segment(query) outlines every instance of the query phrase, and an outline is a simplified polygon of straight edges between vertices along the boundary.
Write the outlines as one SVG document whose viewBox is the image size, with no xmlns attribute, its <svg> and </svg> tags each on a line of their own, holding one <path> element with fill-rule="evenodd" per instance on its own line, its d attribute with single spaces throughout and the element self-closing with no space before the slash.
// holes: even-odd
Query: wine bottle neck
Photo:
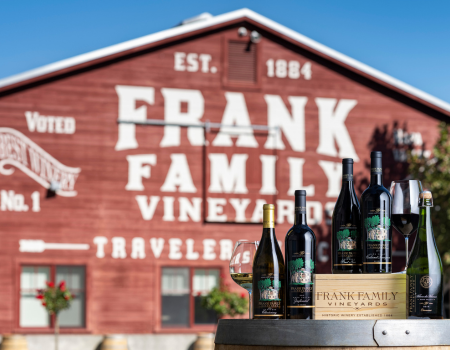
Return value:
<svg viewBox="0 0 450 350">
<path fill-rule="evenodd" d="M 354 188 L 354 184 L 353 180 L 349 181 L 343 180 L 342 183 L 342 190 L 347 191 L 348 191 L 352 192 Z"/>
<path fill-rule="evenodd" d="M 381 157 L 374 157 L 372 158 L 371 159 L 371 176 L 370 185 L 377 185 L 382 186 L 382 179 L 383 181 L 382 174 L 382 161 Z"/>
<path fill-rule="evenodd" d="M 434 241 L 434 237 L 432 228 L 431 217 L 431 208 L 429 207 L 422 207 L 421 206 L 420 211 L 419 232 L 418 232 L 420 240 L 425 242 L 428 241 Z"/>
<path fill-rule="evenodd" d="M 370 184 L 373 185 L 377 185 L 381 186 L 383 182 L 382 174 L 376 174 L 372 173 L 371 176 Z"/>
<path fill-rule="evenodd" d="M 296 211 L 295 214 L 294 221 L 294 225 L 307 225 L 306 215 L 307 214 L 302 212 Z"/>
<path fill-rule="evenodd" d="M 262 242 L 265 240 L 267 240 L 274 244 L 276 241 L 275 229 L 273 228 L 263 228 L 262 236 L 261 241 Z"/>
<path fill-rule="evenodd" d="M 294 225 L 307 225 L 306 222 L 306 196 L 304 195 L 299 195 L 295 197 L 295 218 Z"/>
</svg>

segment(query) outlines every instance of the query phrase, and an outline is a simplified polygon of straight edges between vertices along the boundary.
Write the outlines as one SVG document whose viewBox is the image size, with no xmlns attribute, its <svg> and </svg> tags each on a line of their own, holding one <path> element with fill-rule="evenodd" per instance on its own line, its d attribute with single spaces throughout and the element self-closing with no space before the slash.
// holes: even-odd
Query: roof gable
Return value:
<svg viewBox="0 0 450 350">
<path fill-rule="evenodd" d="M 97 50 L 66 59 L 0 80 L 0 92 L 6 91 L 41 80 L 104 61 L 114 56 L 136 52 L 153 45 L 157 45 L 170 41 L 176 40 L 185 36 L 190 36 L 205 31 L 246 20 L 274 32 L 285 39 L 297 45 L 301 46 L 354 72 L 362 75 L 380 84 L 444 114 L 450 117 L 450 104 L 360 62 L 334 50 L 265 17 L 248 9 L 241 9 L 203 20 L 183 25 Z"/>
</svg>

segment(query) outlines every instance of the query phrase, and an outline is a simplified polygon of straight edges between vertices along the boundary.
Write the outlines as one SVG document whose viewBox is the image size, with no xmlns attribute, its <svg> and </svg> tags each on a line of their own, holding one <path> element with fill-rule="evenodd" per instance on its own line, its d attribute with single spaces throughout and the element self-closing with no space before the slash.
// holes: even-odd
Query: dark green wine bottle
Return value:
<svg viewBox="0 0 450 350">
<path fill-rule="evenodd" d="M 308 226 L 306 220 L 306 191 L 302 190 L 295 190 L 295 219 L 293 227 L 287 232 L 285 240 L 286 272 L 286 319 L 314 319 L 314 290 L 313 277 L 315 266 L 315 254 L 316 238 L 314 233 Z"/>
<path fill-rule="evenodd" d="M 442 319 L 444 315 L 443 294 L 443 287 L 444 283 L 443 274 L 443 265 L 436 244 L 431 221 L 430 212 L 433 205 L 432 193 L 428 191 L 420 192 L 419 199 L 420 215 L 418 231 L 412 252 L 411 253 L 407 269 L 407 314 L 408 318 L 419 318 Z"/>
<path fill-rule="evenodd" d="M 253 263 L 253 319 L 285 319 L 285 269 L 283 257 L 275 235 L 275 206 L 271 204 L 265 204 L 263 207 L 263 230 L 262 237 L 255 255 Z"/>
</svg>

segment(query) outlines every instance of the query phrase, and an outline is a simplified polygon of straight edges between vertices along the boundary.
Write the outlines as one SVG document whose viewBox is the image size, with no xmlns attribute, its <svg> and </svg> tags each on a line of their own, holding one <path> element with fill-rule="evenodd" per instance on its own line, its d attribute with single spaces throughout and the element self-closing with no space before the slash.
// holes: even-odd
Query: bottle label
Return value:
<svg viewBox="0 0 450 350">
<path fill-rule="evenodd" d="M 357 265 L 360 260 L 360 250 L 357 246 L 357 241 L 359 232 L 357 227 L 351 223 L 340 226 L 336 234 L 336 237 L 338 241 L 338 248 L 337 255 L 338 259 L 336 264 L 334 264 L 335 266 L 352 265 Z"/>
<path fill-rule="evenodd" d="M 416 316 L 423 317 L 441 315 L 441 311 L 438 306 L 442 303 L 438 300 L 440 293 L 441 279 L 441 275 L 430 274 L 432 275 L 422 274 L 417 274 L 413 275 L 408 275 L 408 285 L 407 308 L 409 316 Z"/>
<path fill-rule="evenodd" d="M 295 213 L 306 214 L 307 210 L 306 211 L 306 206 L 296 206 L 295 209 Z"/>
<path fill-rule="evenodd" d="M 370 210 L 369 214 L 364 220 L 364 226 L 366 233 L 366 251 L 365 264 L 376 263 L 374 264 L 383 263 L 391 263 L 391 257 L 389 254 L 389 249 L 390 241 L 389 236 L 391 221 L 390 223 L 390 218 L 385 216 L 386 212 L 382 209 L 378 208 L 376 209 Z"/>
<path fill-rule="evenodd" d="M 256 316 L 283 316 L 283 312 L 282 307 L 281 298 L 280 294 L 281 282 L 278 275 L 270 274 L 262 275 L 258 283 L 258 290 L 260 298 L 258 307 L 261 314 Z"/>
<path fill-rule="evenodd" d="M 305 258 L 305 252 L 303 251 L 296 255 L 301 257 L 294 258 L 288 262 L 289 279 L 288 282 L 289 288 L 288 292 L 289 298 L 287 302 L 287 308 L 309 308 L 313 307 L 313 273 L 315 265 L 313 260 Z"/>
<path fill-rule="evenodd" d="M 342 177 L 343 181 L 353 181 L 353 173 L 349 174 L 343 174 Z"/>
<path fill-rule="evenodd" d="M 382 168 L 380 167 L 372 167 L 371 170 L 371 174 L 382 174 Z"/>
</svg>

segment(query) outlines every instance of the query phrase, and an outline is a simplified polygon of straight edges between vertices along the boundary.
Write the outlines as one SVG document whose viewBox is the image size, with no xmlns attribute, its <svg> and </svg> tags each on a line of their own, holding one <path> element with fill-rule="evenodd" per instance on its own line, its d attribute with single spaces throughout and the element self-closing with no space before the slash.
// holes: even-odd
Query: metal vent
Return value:
<svg viewBox="0 0 450 350">
<path fill-rule="evenodd" d="M 243 82 L 256 83 L 256 45 L 247 42 L 237 41 L 230 41 L 228 44 L 228 82 Z"/>
</svg>

